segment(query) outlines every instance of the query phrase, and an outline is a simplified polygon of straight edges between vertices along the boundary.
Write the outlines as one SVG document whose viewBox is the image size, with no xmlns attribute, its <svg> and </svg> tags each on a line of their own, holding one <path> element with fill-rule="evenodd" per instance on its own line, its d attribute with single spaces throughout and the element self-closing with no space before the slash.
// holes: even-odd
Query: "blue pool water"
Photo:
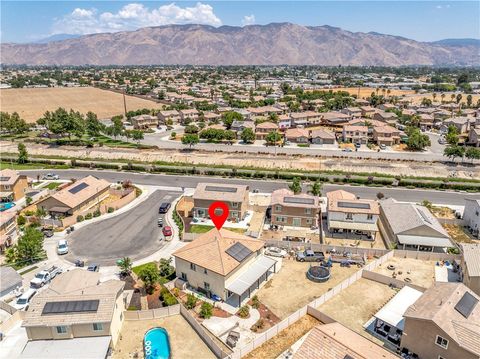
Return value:
<svg viewBox="0 0 480 359">
<path fill-rule="evenodd" d="M 163 328 L 158 327 L 151 329 L 145 334 L 144 339 L 144 347 L 145 359 L 171 359 L 170 346 L 169 339 L 167 331 Z"/>
<path fill-rule="evenodd" d="M 13 202 L 3 202 L 5 203 L 0 203 L 0 212 L 2 212 L 11 208 L 15 206 L 15 203 Z"/>
</svg>

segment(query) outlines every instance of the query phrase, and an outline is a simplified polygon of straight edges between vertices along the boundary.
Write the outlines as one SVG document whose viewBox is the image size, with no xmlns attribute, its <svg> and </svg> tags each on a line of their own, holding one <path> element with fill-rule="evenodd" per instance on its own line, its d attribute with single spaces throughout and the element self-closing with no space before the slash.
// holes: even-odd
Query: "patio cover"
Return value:
<svg viewBox="0 0 480 359">
<path fill-rule="evenodd" d="M 102 336 L 100 337 L 91 337 L 57 340 L 40 340 L 28 341 L 23 351 L 20 356 L 20 359 L 56 358 L 81 359 L 106 359 L 111 340 L 111 336 Z"/>
<path fill-rule="evenodd" d="M 249 267 L 246 271 L 226 287 L 226 289 L 240 296 L 249 288 L 276 263 L 276 260 L 262 255 L 257 258 Z"/>
<path fill-rule="evenodd" d="M 398 241 L 400 244 L 420 246 L 446 247 L 452 247 L 453 245 L 449 238 L 443 237 L 416 236 L 410 235 L 398 235 Z"/>
<path fill-rule="evenodd" d="M 49 212 L 64 213 L 68 212 L 71 209 L 67 207 L 53 207 L 51 208 L 50 208 Z"/>
<path fill-rule="evenodd" d="M 352 222 L 336 221 L 333 220 L 329 221 L 329 228 L 344 229 L 354 230 L 365 231 L 378 231 L 378 228 L 376 223 L 364 223 Z"/>
<path fill-rule="evenodd" d="M 375 314 L 375 318 L 379 319 L 388 324 L 403 331 L 404 327 L 404 314 L 407 309 L 418 300 L 417 299 L 424 294 L 420 291 L 412 288 L 408 286 L 405 286 L 379 311 Z"/>
<path fill-rule="evenodd" d="M 0 192 L 0 198 L 10 197 L 13 193 L 14 192 L 9 191 L 11 192 Z"/>
</svg>

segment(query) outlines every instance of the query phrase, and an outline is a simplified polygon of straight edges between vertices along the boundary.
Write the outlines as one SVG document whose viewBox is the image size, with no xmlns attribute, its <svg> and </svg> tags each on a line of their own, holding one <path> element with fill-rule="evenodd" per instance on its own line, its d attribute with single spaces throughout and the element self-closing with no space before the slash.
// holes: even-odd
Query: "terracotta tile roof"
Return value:
<svg viewBox="0 0 480 359">
<path fill-rule="evenodd" d="M 273 130 L 278 129 L 278 125 L 272 122 L 263 122 L 257 125 L 256 124 L 256 129 L 271 129 Z"/>
<path fill-rule="evenodd" d="M 357 199 L 355 195 L 345 191 L 341 190 L 329 192 L 327 193 L 328 205 L 328 211 L 336 212 L 351 213 L 357 213 L 374 214 L 379 215 L 380 211 L 378 202 L 374 200 L 362 199 Z"/>
<path fill-rule="evenodd" d="M 0 171 L 0 184 L 3 185 L 13 185 L 17 181 L 20 176 L 20 175 L 17 171 L 10 169 L 7 168 Z"/>
<path fill-rule="evenodd" d="M 314 138 L 318 137 L 328 139 L 335 139 L 335 135 L 333 132 L 325 130 L 312 130 L 311 133 L 311 137 Z"/>
<path fill-rule="evenodd" d="M 249 186 L 243 185 L 210 183 L 199 183 L 197 186 L 193 195 L 193 199 L 208 200 L 215 200 L 213 201 L 222 200 L 232 202 L 242 202 L 244 199 L 249 189 Z"/>
<path fill-rule="evenodd" d="M 218 230 L 215 228 L 203 234 L 196 239 L 180 249 L 173 253 L 173 256 L 207 269 L 224 276 L 227 275 L 242 264 L 228 254 L 226 252 L 231 246 L 238 242 L 245 246 L 253 252 L 260 250 L 264 246 L 264 242 L 247 236 L 224 229 Z"/>
<path fill-rule="evenodd" d="M 343 130 L 349 132 L 362 132 L 366 133 L 368 132 L 368 128 L 367 126 L 349 125 L 344 125 Z"/>
<path fill-rule="evenodd" d="M 279 204 L 288 207 L 314 208 L 320 208 L 320 199 L 317 197 L 309 195 L 304 193 L 295 195 L 292 190 L 286 189 L 280 189 L 272 192 L 271 199 L 271 205 Z M 300 203 L 289 201 L 288 202 L 288 198 L 292 198 L 310 200 L 312 203 Z M 287 201 L 284 200 L 287 198 Z"/>
<path fill-rule="evenodd" d="M 292 129 L 287 129 L 285 133 L 285 137 L 288 138 L 309 137 L 309 132 L 307 129 L 297 128 L 290 128 Z"/>
<path fill-rule="evenodd" d="M 348 354 L 351 358 L 358 359 L 393 359 L 398 357 L 385 349 L 358 334 L 339 323 L 336 322 L 331 324 L 319 325 L 313 328 L 297 351 L 293 354 L 293 359 L 346 359 Z"/>
</svg>

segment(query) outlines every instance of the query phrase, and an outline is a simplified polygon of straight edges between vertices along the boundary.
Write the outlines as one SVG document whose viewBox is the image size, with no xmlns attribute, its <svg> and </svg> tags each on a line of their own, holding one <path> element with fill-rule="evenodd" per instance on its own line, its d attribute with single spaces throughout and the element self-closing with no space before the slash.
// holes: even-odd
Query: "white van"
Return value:
<svg viewBox="0 0 480 359">
<path fill-rule="evenodd" d="M 16 302 L 13 306 L 18 310 L 25 310 L 27 309 L 32 298 L 37 292 L 37 290 L 32 288 L 30 288 L 19 297 Z"/>
<path fill-rule="evenodd" d="M 69 253 L 68 252 L 68 245 L 67 240 L 60 240 L 58 241 L 57 250 L 57 254 L 61 255 Z"/>
</svg>

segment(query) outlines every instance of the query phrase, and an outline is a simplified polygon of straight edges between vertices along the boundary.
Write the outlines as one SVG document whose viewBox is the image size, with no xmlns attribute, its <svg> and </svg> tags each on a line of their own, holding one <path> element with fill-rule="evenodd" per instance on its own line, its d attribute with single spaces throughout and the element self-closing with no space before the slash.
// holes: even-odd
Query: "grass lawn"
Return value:
<svg viewBox="0 0 480 359">
<path fill-rule="evenodd" d="M 190 227 L 190 232 L 193 233 L 199 234 L 208 232 L 209 231 L 215 227 L 213 226 L 203 225 L 199 225 L 195 224 Z M 225 228 L 225 229 L 238 233 L 243 234 L 245 233 L 245 229 L 239 228 Z"/>
<path fill-rule="evenodd" d="M 47 187 L 46 185 L 45 187 L 50 190 L 56 189 L 58 187 L 63 183 L 55 182 L 51 182 L 53 183 L 48 183 Z"/>
<path fill-rule="evenodd" d="M 67 165 L 53 165 L 34 163 L 19 164 L 15 162 L 9 162 L 1 161 L 0 164 L 0 169 L 11 168 L 9 169 L 19 170 L 40 169 L 67 169 L 71 167 Z"/>
<path fill-rule="evenodd" d="M 153 265 L 157 266 L 157 263 L 155 262 L 149 262 L 144 264 L 143 264 L 132 268 L 132 271 L 138 276 L 142 269 L 153 264 Z"/>
</svg>

